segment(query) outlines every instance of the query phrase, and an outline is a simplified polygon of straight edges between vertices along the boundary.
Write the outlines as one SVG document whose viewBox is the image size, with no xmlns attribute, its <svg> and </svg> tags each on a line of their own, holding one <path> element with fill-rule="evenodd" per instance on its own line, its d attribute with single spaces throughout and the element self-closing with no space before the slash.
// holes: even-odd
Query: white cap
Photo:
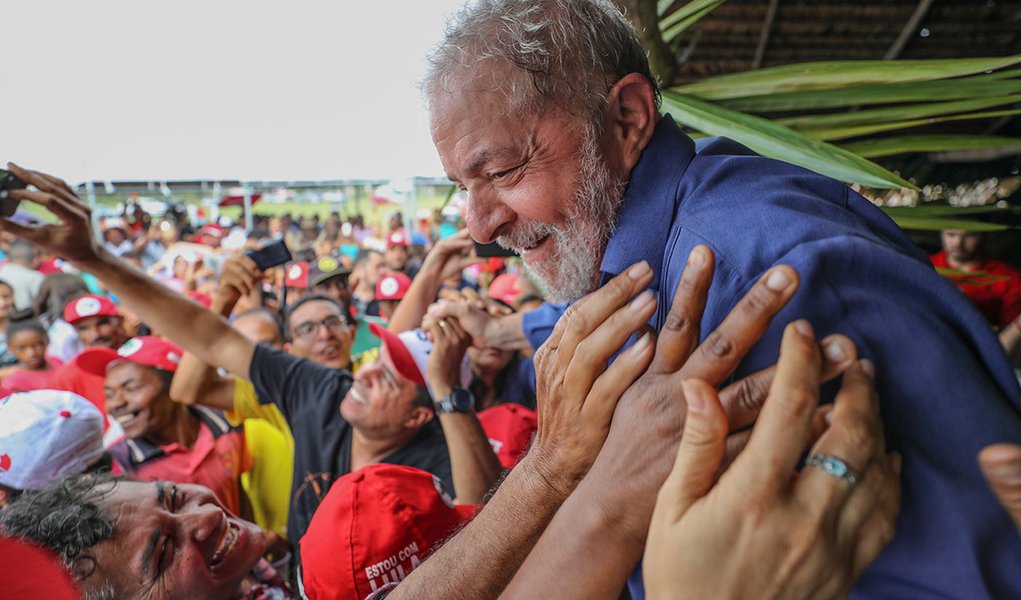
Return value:
<svg viewBox="0 0 1021 600">
<path fill-rule="evenodd" d="M 0 484 L 20 490 L 33 490 L 45 488 L 70 476 L 82 473 L 103 454 L 103 416 L 95 406 L 84 398 L 71 392 L 52 390 L 37 390 L 10 395 L 0 400 Z"/>
</svg>

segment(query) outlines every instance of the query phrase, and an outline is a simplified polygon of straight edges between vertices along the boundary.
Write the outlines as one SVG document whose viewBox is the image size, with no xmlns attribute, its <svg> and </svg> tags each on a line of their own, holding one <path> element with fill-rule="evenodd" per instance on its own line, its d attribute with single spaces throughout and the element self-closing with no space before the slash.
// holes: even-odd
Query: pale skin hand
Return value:
<svg viewBox="0 0 1021 600">
<path fill-rule="evenodd" d="M 453 236 L 437 243 L 426 257 L 421 269 L 392 315 L 387 327 L 390 331 L 399 332 L 417 328 L 422 322 L 427 308 L 434 300 L 443 281 L 447 278 L 459 273 L 465 268 L 480 261 L 477 257 L 467 255 L 472 248 L 474 243 L 469 236 L 467 230 L 462 230 Z"/>
<path fill-rule="evenodd" d="M 870 363 L 862 361 L 845 372 L 843 384 L 829 418 L 831 422 L 820 438 L 813 425 L 823 408 L 817 407 L 823 364 L 808 323 L 799 320 L 786 328 L 774 382 L 746 449 L 716 481 L 726 447 L 728 420 L 714 387 L 696 378 L 683 383 L 688 409 L 684 432 L 672 471 L 658 496 L 642 565 L 647 596 L 653 600 L 681 598 L 822 599 L 846 597 L 859 576 L 892 539 L 900 501 L 899 458 L 886 455 Z M 853 486 L 814 467 L 795 471 L 800 455 L 811 446 L 811 451 L 843 458 L 860 478 Z"/>
<path fill-rule="evenodd" d="M 990 487 L 1001 504 L 1007 511 L 1021 534 L 1021 446 L 1008 443 L 992 444 L 983 449 L 978 458 L 983 473 Z"/>
<path fill-rule="evenodd" d="M 433 319 L 456 318 L 473 338 L 473 346 L 480 348 L 492 347 L 510 351 L 530 349 L 531 345 L 525 336 L 522 326 L 522 313 L 513 313 L 503 316 L 495 317 L 488 311 L 475 303 L 442 299 L 428 308 L 428 317 Z"/>
<path fill-rule="evenodd" d="M 234 377 L 223 377 L 217 374 L 216 368 L 203 362 L 191 352 L 186 352 L 183 357 L 173 378 L 170 391 L 171 399 L 186 405 L 199 404 L 227 411 L 234 410 L 235 382 Z M 236 255 L 226 260 L 221 268 L 221 275 L 218 287 L 210 310 L 224 317 L 228 317 L 241 297 L 255 293 L 262 275 L 252 259 L 244 255 Z"/>
<path fill-rule="evenodd" d="M 539 433 L 528 454 L 515 467 L 479 515 L 416 570 L 388 597 L 395 600 L 428 597 L 479 599 L 496 597 L 513 575 L 568 494 L 599 452 L 617 401 L 623 391 L 641 374 L 652 358 L 652 344 L 632 346 L 607 367 L 607 362 L 623 345 L 631 334 L 643 327 L 655 308 L 655 300 L 633 308 L 628 303 L 648 285 L 653 273 L 647 264 L 636 265 L 635 278 L 624 273 L 574 305 L 573 318 L 561 319 L 553 334 L 559 341 L 559 351 L 540 353 L 538 372 Z"/>
</svg>

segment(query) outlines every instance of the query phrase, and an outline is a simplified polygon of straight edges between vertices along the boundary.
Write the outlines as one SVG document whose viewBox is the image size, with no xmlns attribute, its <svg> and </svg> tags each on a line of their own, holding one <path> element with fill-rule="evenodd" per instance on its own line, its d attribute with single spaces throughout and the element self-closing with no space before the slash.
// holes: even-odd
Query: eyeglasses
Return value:
<svg viewBox="0 0 1021 600">
<path fill-rule="evenodd" d="M 329 331 L 337 332 L 342 330 L 347 326 L 347 322 L 339 315 L 332 315 L 320 321 L 313 321 L 305 322 L 294 328 L 292 332 L 295 338 L 306 338 L 316 334 L 319 330 L 320 326 L 326 327 Z"/>
</svg>

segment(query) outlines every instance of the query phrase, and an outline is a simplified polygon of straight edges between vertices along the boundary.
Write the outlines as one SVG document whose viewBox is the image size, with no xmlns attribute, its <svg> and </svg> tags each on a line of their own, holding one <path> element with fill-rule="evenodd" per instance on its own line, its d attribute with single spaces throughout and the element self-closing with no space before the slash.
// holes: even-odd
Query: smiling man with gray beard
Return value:
<svg viewBox="0 0 1021 600">
<path fill-rule="evenodd" d="M 618 10 L 606 0 L 482 0 L 456 14 L 432 57 L 424 85 L 433 140 L 449 178 L 468 194 L 467 221 L 473 238 L 516 248 L 552 299 L 573 301 L 643 260 L 652 265 L 659 306 L 648 324 L 658 330 L 696 325 L 667 321 L 670 299 L 692 250 L 703 243 L 715 253 L 713 285 L 699 330 L 705 335 L 716 328 L 742 295 L 772 266 L 790 264 L 801 277 L 797 293 L 732 375 L 743 377 L 775 362 L 783 325 L 798 317 L 809 320 L 820 337 L 842 331 L 853 339 L 861 355 L 875 362 L 889 447 L 904 454 L 904 503 L 893 543 L 859 581 L 854 597 L 1021 597 L 1021 542 L 985 485 L 975 459 L 981 448 L 997 441 L 1021 442 L 1018 386 L 1005 357 L 980 315 L 933 270 L 923 254 L 881 211 L 840 183 L 795 166 L 760 157 L 730 140 L 709 138 L 695 143 L 658 109 L 659 91 L 637 36 Z M 558 513 L 522 569 L 530 579 L 511 584 L 515 591 L 531 598 L 550 582 L 578 597 L 613 597 L 639 558 L 657 492 L 670 468 L 684 416 L 684 396 L 679 387 L 655 391 L 670 400 L 661 414 L 626 416 L 624 406 L 639 400 L 627 394 L 620 400 L 606 446 L 590 473 Z M 534 347 L 551 330 L 559 311 L 543 310 L 538 325 L 523 317 Z M 495 347 L 490 325 L 476 318 L 470 330 Z M 447 306 L 432 310 L 433 317 L 455 315 L 471 322 L 467 309 Z M 633 598 L 644 596 L 639 572 L 629 581 Z M 562 578 L 583 563 L 586 577 Z M 586 531 L 589 522 L 616 525 Z M 851 472 L 863 473 L 869 464 L 850 465 Z M 586 561 L 595 548 L 612 549 Z M 734 349 L 720 346 L 714 351 L 726 356 Z"/>
</svg>

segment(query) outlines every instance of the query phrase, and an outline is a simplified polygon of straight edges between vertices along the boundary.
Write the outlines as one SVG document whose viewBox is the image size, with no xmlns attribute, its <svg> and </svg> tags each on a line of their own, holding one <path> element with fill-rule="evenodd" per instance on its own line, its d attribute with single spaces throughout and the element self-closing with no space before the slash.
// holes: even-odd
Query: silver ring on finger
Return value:
<svg viewBox="0 0 1021 600">
<path fill-rule="evenodd" d="M 820 453 L 812 453 L 805 461 L 805 467 L 814 467 L 820 469 L 825 473 L 833 477 L 841 480 L 853 486 L 859 481 L 859 477 L 847 464 L 844 460 L 831 455 Z"/>
</svg>

